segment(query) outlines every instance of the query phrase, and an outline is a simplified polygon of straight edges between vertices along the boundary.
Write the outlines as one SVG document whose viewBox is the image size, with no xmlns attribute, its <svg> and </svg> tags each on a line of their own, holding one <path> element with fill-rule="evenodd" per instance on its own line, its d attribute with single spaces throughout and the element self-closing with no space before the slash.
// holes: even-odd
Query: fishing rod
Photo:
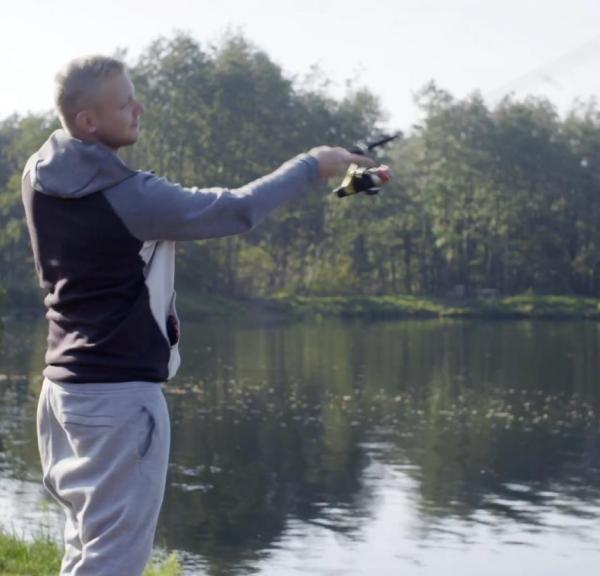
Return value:
<svg viewBox="0 0 600 576">
<path fill-rule="evenodd" d="M 369 152 L 378 147 L 384 146 L 386 144 L 402 136 L 402 132 L 396 132 L 398 133 L 389 136 L 385 136 L 380 139 L 370 143 L 362 144 L 358 144 L 353 147 L 349 151 L 354 154 L 365 155 Z"/>
<path fill-rule="evenodd" d="M 354 163 L 350 165 L 342 183 L 333 192 L 340 198 L 357 194 L 362 192 L 368 195 L 376 195 L 380 190 L 391 178 L 391 172 L 387 166 L 382 166 L 375 168 L 370 168 L 360 167 Z M 353 154 L 363 155 L 396 139 L 403 134 L 399 132 L 392 135 L 383 137 L 375 141 L 364 144 L 358 144 L 349 150 Z"/>
</svg>

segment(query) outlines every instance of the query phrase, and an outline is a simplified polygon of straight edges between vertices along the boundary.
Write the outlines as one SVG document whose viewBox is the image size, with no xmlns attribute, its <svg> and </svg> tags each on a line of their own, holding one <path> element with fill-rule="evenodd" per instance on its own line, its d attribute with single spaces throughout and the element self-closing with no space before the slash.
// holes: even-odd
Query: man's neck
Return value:
<svg viewBox="0 0 600 576">
<path fill-rule="evenodd" d="M 81 134 L 76 131 L 72 131 L 68 128 L 64 128 L 68 135 L 72 137 L 80 140 L 87 143 L 91 143 L 96 144 L 108 149 L 114 153 L 118 153 L 119 147 L 114 147 L 107 144 L 94 135 L 86 134 Z"/>
</svg>

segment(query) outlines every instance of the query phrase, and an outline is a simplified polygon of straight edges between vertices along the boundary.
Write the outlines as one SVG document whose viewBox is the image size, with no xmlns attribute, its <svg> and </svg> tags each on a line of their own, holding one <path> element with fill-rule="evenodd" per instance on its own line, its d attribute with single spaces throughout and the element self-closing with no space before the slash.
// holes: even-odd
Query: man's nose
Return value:
<svg viewBox="0 0 600 576">
<path fill-rule="evenodd" d="M 143 115 L 145 111 L 145 109 L 142 103 L 138 101 L 136 101 L 136 115 L 139 116 Z"/>
</svg>

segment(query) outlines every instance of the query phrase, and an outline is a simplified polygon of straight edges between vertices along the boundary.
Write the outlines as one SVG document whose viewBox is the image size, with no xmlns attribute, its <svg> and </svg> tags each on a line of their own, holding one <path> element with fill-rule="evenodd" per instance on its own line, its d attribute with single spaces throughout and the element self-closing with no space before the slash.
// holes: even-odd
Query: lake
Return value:
<svg viewBox="0 0 600 576">
<path fill-rule="evenodd" d="M 167 489 L 156 542 L 161 550 L 177 550 L 188 574 L 219 576 L 244 574 L 281 575 L 494 575 L 562 576 L 568 572 L 596 575 L 600 559 L 600 323 L 543 321 L 405 321 L 383 322 L 325 320 L 293 323 L 257 323 L 208 320 L 184 323 L 181 372 L 165 389 L 172 420 L 172 448 Z M 41 386 L 46 327 L 44 320 L 12 319 L 0 336 L 0 526 L 26 536 L 60 533 L 62 516 L 41 489 L 34 420 L 36 399 Z"/>
</svg>

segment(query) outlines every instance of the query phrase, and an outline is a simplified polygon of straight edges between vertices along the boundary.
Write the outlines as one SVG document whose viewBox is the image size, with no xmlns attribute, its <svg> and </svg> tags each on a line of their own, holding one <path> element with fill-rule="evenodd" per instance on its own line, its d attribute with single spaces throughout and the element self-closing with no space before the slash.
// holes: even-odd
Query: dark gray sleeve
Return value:
<svg viewBox="0 0 600 576">
<path fill-rule="evenodd" d="M 145 172 L 141 172 L 118 185 L 105 191 L 106 198 L 131 233 L 140 240 L 190 240 L 224 236 L 246 232 L 262 222 L 270 211 L 287 201 L 302 195 L 319 181 L 318 162 L 309 154 L 302 154 L 287 162 L 270 174 L 237 189 L 211 188 L 204 189 L 187 188 Z"/>
</svg>

